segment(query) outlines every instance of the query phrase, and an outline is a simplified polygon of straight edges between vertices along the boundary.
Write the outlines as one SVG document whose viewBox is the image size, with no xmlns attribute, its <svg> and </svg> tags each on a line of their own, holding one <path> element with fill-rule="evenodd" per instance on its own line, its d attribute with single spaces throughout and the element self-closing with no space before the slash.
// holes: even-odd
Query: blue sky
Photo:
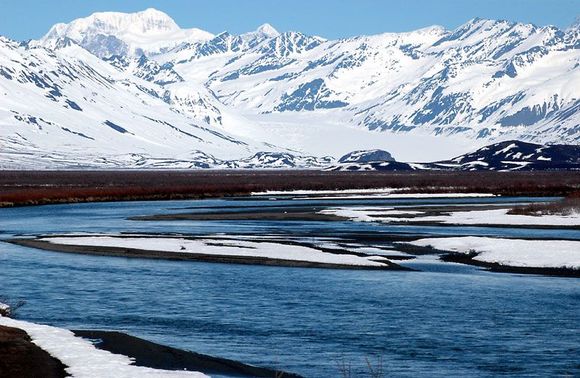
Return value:
<svg viewBox="0 0 580 378">
<path fill-rule="evenodd" d="M 41 37 L 56 22 L 66 22 L 99 11 L 113 11 L 132 12 L 154 7 L 167 13 L 182 27 L 196 27 L 215 33 L 227 30 L 233 33 L 240 33 L 253 30 L 261 24 L 268 22 L 281 31 L 295 30 L 328 38 L 337 38 L 365 34 L 406 31 L 436 24 L 450 28 L 454 28 L 474 17 L 501 19 L 545 25 L 549 24 L 564 28 L 571 24 L 580 13 L 580 0 L 277 0 L 95 0 L 91 1 L 77 0 L 0 0 L 0 34 L 19 40 Z"/>
</svg>

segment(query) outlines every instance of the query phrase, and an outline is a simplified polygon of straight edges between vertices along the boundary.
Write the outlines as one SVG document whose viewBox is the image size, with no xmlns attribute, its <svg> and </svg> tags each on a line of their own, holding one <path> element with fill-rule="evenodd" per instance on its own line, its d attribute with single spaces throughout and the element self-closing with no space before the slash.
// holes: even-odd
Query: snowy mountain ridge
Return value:
<svg viewBox="0 0 580 378">
<path fill-rule="evenodd" d="M 216 35 L 197 29 L 181 29 L 167 14 L 153 9 L 131 14 L 104 12 L 53 27 L 41 40 L 22 43 L 0 38 L 0 138 L 3 148 L 0 154 L 12 153 L 9 162 L 19 160 L 13 156 L 40 156 L 61 155 L 73 161 L 81 154 L 110 160 L 134 154 L 148 158 L 187 159 L 192 151 L 201 151 L 227 162 L 264 151 L 309 156 L 340 156 L 350 151 L 380 149 L 390 151 L 398 160 L 417 161 L 443 160 L 494 142 L 515 139 L 539 143 L 579 144 L 580 138 L 580 25 L 576 24 L 565 30 L 504 21 L 474 19 L 452 31 L 436 26 L 404 33 L 390 33 L 333 40 L 291 31 L 280 32 L 268 24 L 238 36 L 225 32 Z M 135 165 L 134 160 L 121 158 L 119 164 Z"/>
</svg>

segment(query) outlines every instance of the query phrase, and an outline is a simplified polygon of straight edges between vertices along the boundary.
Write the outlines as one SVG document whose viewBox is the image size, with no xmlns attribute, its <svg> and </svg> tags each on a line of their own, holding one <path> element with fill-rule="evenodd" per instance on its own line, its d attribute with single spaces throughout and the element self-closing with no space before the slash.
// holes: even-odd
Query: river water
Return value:
<svg viewBox="0 0 580 378">
<path fill-rule="evenodd" d="M 405 264 L 421 272 L 312 269 L 218 264 L 79 255 L 42 251 L 0 242 L 0 296 L 27 301 L 17 314 L 17 318 L 72 329 L 105 329 L 118 330 L 174 347 L 290 371 L 310 377 L 328 377 L 369 376 L 369 368 L 382 369 L 386 376 L 485 376 L 512 375 L 529 376 L 580 375 L 580 280 L 570 278 L 492 273 L 469 266 L 439 262 L 434 256 L 424 256 Z M 280 199 L 273 201 L 264 199 L 102 203 L 61 205 L 0 209 L 0 238 L 5 239 L 15 235 L 81 232 L 99 233 L 132 232 L 245 235 L 280 234 L 308 237 L 355 235 L 477 235 L 580 239 L 580 231 L 470 227 L 402 226 L 358 222 L 278 221 L 127 221 L 127 217 L 178 212 L 217 212 L 235 208 L 240 210 L 305 206 L 393 206 L 534 201 L 542 198 L 508 198 L 413 200 L 360 200 Z"/>
</svg>

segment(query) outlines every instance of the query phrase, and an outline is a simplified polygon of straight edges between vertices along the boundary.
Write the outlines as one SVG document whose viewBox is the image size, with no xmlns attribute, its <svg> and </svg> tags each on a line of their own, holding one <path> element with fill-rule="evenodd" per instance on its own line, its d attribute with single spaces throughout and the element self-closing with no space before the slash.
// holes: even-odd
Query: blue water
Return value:
<svg viewBox="0 0 580 378">
<path fill-rule="evenodd" d="M 176 347 L 300 373 L 310 377 L 342 377 L 341 366 L 350 365 L 352 377 L 368 376 L 367 358 L 373 366 L 381 365 L 387 376 L 531 376 L 580 375 L 580 280 L 567 278 L 490 273 L 468 266 L 438 262 L 430 256 L 409 264 L 421 272 L 358 271 L 308 269 L 117 258 L 54 253 L 0 243 L 0 296 L 28 301 L 17 313 L 19 318 L 68 328 L 114 329 Z M 85 204 L 0 209 L 0 239 L 15 235 L 60 232 L 183 232 L 193 234 L 222 233 L 237 234 L 284 233 L 295 235 L 339 236 L 348 234 L 489 235 L 580 239 L 580 231 L 507 229 L 496 228 L 392 226 L 351 222 L 196 222 L 141 222 L 125 220 L 129 216 L 188 211 L 187 207 L 268 206 L 301 205 L 300 201 L 241 201 L 210 200 Z M 345 201 L 315 201 L 308 206 L 346 206 Z M 370 201 L 359 205 L 384 205 L 386 201 Z M 494 202 L 500 199 L 478 199 L 478 203 Z"/>
</svg>

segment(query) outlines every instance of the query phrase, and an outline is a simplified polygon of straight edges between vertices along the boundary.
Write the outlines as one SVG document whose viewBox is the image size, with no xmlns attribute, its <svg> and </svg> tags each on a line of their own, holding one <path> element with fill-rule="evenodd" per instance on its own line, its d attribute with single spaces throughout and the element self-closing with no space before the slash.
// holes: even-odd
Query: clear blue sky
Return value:
<svg viewBox="0 0 580 378">
<path fill-rule="evenodd" d="M 181 27 L 196 27 L 215 33 L 227 30 L 233 33 L 240 33 L 253 30 L 262 23 L 268 22 L 281 31 L 294 30 L 330 38 L 348 37 L 356 35 L 406 31 L 436 24 L 452 29 L 475 17 L 502 19 L 545 25 L 549 24 L 564 28 L 571 24 L 580 13 L 580 0 L 202 0 L 10 0 L 0 0 L 0 34 L 18 40 L 41 37 L 55 23 L 68 22 L 76 18 L 83 17 L 97 11 L 111 11 L 132 12 L 154 7 L 169 14 Z"/>
</svg>

